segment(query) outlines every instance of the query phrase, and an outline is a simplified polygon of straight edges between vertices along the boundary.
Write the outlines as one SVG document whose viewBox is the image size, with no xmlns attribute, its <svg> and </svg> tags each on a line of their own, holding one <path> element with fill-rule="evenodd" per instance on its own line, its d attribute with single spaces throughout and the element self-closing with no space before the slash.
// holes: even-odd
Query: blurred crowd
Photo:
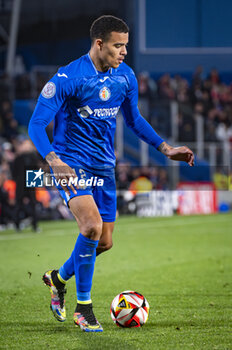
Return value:
<svg viewBox="0 0 232 350">
<path fill-rule="evenodd" d="M 5 99 L 0 102 L 0 228 L 4 228 L 10 223 L 19 232 L 23 227 L 30 223 L 36 233 L 38 230 L 38 219 L 71 219 L 72 217 L 69 211 L 64 205 L 56 189 L 51 187 L 49 188 L 36 189 L 26 187 L 26 170 L 43 168 L 45 171 L 50 172 L 43 159 L 40 157 L 32 143 L 29 139 L 25 130 L 20 128 L 17 121 L 14 117 L 11 101 Z"/>
<path fill-rule="evenodd" d="M 151 78 L 147 73 L 141 73 L 138 75 L 139 91 L 139 98 L 140 96 L 142 114 L 159 130 L 159 124 L 165 124 L 165 120 L 170 122 L 169 118 L 160 118 L 157 124 L 157 100 L 161 106 L 165 106 L 165 102 L 170 101 L 177 101 L 179 106 L 178 121 L 178 142 L 192 142 L 196 141 L 196 120 L 198 116 L 202 116 L 204 121 L 204 142 L 220 142 L 228 141 L 232 143 L 232 81 L 229 85 L 221 81 L 219 73 L 216 69 L 212 69 L 207 77 L 204 73 L 203 69 L 200 65 L 194 73 L 190 82 L 179 75 L 172 77 L 168 73 L 163 75 L 156 81 Z M 170 129 L 170 124 L 167 123 L 161 131 L 168 136 L 168 129 Z M 168 114 L 169 110 L 165 113 Z"/>
<path fill-rule="evenodd" d="M 232 84 L 228 85 L 222 82 L 216 69 L 212 70 L 206 78 L 202 69 L 198 66 L 190 83 L 179 75 L 172 77 L 166 73 L 155 82 L 147 73 L 138 74 L 139 98 L 139 105 L 142 115 L 165 137 L 171 136 L 166 132 L 170 127 L 170 120 L 163 129 L 159 126 L 166 122 L 164 117 L 157 126 L 157 105 L 164 102 L 177 101 L 179 105 L 178 124 L 180 142 L 194 142 L 196 133 L 196 118 L 201 115 L 204 121 L 204 141 L 220 143 L 226 140 L 232 145 Z M 5 75 L 0 78 L 0 228 L 4 227 L 10 223 L 19 231 L 26 225 L 29 217 L 34 230 L 38 230 L 37 219 L 71 219 L 72 217 L 62 201 L 57 191 L 53 188 L 28 191 L 25 187 L 25 169 L 31 168 L 35 169 L 47 167 L 26 135 L 26 129 L 19 124 L 15 117 L 10 97 L 12 93 L 12 87 Z M 169 190 L 169 181 L 166 169 L 159 167 L 134 167 L 120 159 L 117 161 L 116 174 L 117 188 L 119 192 L 119 209 L 125 205 L 125 200 L 120 201 L 120 190 L 127 190 L 131 195 L 129 200 L 132 200 L 138 191 L 148 191 L 154 189 Z M 15 99 L 24 99 L 31 98 L 31 81 L 26 71 L 16 76 L 13 94 Z M 220 168 L 218 172 L 217 182 L 222 184 L 222 176 L 225 189 L 229 186 L 224 174 L 220 174 Z M 36 86 L 37 96 L 45 81 L 44 76 L 40 76 Z M 52 128 L 49 128 L 49 138 L 52 138 Z"/>
<path fill-rule="evenodd" d="M 203 117 L 204 123 L 204 142 L 222 142 L 227 141 L 232 142 L 232 82 L 227 84 L 221 80 L 219 73 L 216 69 L 212 69 L 208 75 L 205 74 L 202 67 L 198 66 L 192 76 L 188 80 L 179 75 L 171 76 L 168 72 L 155 80 L 146 72 L 142 72 L 138 74 L 139 100 L 139 105 L 142 115 L 152 124 L 155 129 L 166 137 L 170 137 L 170 115 L 169 102 L 174 101 L 178 102 L 178 137 L 177 142 L 192 142 L 196 141 L 196 120 L 199 116 Z M 32 74 L 28 74 L 25 69 L 19 58 L 17 73 L 14 80 L 14 92 L 11 91 L 12 82 L 4 75 L 0 76 L 0 95 L 2 100 L 0 114 L 0 134 L 4 134 L 7 138 L 17 131 L 17 123 L 12 116 L 12 111 L 7 100 L 7 96 L 11 95 L 16 99 L 27 99 L 36 98 L 39 94 L 51 74 L 51 70 L 46 75 L 46 71 L 37 71 Z"/>
<path fill-rule="evenodd" d="M 168 174 L 165 168 L 156 166 L 143 166 L 141 167 L 133 166 L 127 162 L 118 161 L 116 165 L 116 176 L 117 188 L 120 192 L 120 190 L 129 190 L 132 194 L 136 194 L 136 193 L 141 191 L 160 190 L 166 190 L 170 189 L 169 184 L 168 178 Z"/>
</svg>

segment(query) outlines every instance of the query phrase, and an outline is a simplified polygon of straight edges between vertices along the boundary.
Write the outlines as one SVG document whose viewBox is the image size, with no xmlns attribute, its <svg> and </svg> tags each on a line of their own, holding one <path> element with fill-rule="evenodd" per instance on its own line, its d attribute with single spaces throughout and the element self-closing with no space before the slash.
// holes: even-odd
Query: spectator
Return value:
<svg viewBox="0 0 232 350">
<path fill-rule="evenodd" d="M 6 227 L 9 222 L 12 222 L 16 224 L 15 216 L 16 212 L 16 206 L 15 195 L 16 185 L 14 181 L 9 179 L 9 175 L 8 171 L 1 168 L 0 171 L 0 229 L 2 229 Z"/>
<path fill-rule="evenodd" d="M 194 142 L 195 140 L 195 124 L 194 120 L 192 116 L 184 115 L 183 113 L 179 113 L 178 117 L 179 133 L 179 141 L 182 142 Z"/>
<path fill-rule="evenodd" d="M 36 207 L 35 188 L 29 188 L 25 187 L 26 181 L 26 175 L 25 177 L 26 170 L 33 169 L 37 169 L 38 160 L 32 144 L 30 140 L 25 140 L 20 143 L 14 163 L 13 170 L 13 176 L 15 180 L 16 184 L 16 208 L 17 206 L 16 215 L 16 224 L 17 230 L 20 230 L 20 222 L 26 215 L 32 218 L 32 224 L 34 231 L 38 231 L 37 216 L 36 211 Z"/>
<path fill-rule="evenodd" d="M 153 186 L 152 182 L 150 181 L 148 177 L 144 176 L 139 176 L 138 178 L 134 179 L 131 183 L 129 187 L 129 191 L 131 191 L 134 196 L 140 192 L 144 193 L 149 192 L 152 190 Z"/>
<path fill-rule="evenodd" d="M 153 102 L 156 97 L 157 90 L 157 86 L 154 80 L 150 78 L 149 74 L 147 72 L 143 72 L 138 75 L 138 91 L 139 95 L 138 106 L 143 117 L 150 121 L 150 116 L 152 105 Z"/>
<path fill-rule="evenodd" d="M 203 83 L 204 78 L 205 80 L 204 70 L 203 72 L 203 68 L 200 64 L 198 67 L 197 65 L 195 72 L 194 71 L 192 83 L 193 87 L 198 86 L 200 86 L 201 87 Z"/>
<path fill-rule="evenodd" d="M 164 74 L 160 79 L 158 83 L 158 95 L 161 99 L 168 100 L 174 100 L 175 98 L 175 91 L 171 84 L 171 79 L 169 74 Z"/>
</svg>

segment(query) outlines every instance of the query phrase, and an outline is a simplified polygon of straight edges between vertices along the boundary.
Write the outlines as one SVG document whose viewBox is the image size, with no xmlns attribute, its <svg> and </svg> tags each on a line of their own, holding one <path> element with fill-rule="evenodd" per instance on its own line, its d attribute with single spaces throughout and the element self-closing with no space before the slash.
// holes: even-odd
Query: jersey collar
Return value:
<svg viewBox="0 0 232 350">
<path fill-rule="evenodd" d="M 97 76 L 98 74 L 99 76 L 99 73 L 96 68 L 90 56 L 90 53 L 87 54 L 87 55 L 92 66 Z M 112 67 L 105 73 L 108 73 L 109 71 L 109 74 L 112 74 Z"/>
</svg>

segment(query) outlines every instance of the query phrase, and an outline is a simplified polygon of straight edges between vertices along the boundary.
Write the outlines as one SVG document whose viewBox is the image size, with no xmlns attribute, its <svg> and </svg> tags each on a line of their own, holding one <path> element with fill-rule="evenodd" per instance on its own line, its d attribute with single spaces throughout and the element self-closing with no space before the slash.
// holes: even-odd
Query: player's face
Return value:
<svg viewBox="0 0 232 350">
<path fill-rule="evenodd" d="M 128 33 L 111 32 L 110 36 L 108 40 L 104 42 L 102 42 L 101 49 L 99 53 L 101 57 L 99 57 L 102 62 L 103 66 L 108 67 L 116 68 L 122 63 L 124 59 L 127 54 L 127 49 L 126 49 L 128 42 Z"/>
</svg>

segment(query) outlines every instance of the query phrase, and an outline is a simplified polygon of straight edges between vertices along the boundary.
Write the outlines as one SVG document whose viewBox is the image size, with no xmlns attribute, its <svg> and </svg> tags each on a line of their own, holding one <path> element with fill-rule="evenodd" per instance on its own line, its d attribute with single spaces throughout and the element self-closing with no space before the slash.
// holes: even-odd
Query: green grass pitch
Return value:
<svg viewBox="0 0 232 350">
<path fill-rule="evenodd" d="M 64 324 L 56 321 L 49 308 L 50 298 L 48 288 L 43 285 L 41 279 L 43 272 L 52 268 L 58 268 L 69 255 L 74 245 L 78 231 L 75 222 L 44 222 L 40 224 L 43 232 L 35 234 L 28 229 L 19 234 L 12 231 L 0 232 L 0 287 L 1 302 L 0 315 L 0 349 L 60 349 L 64 350 L 79 349 L 87 350 L 158 349 L 168 350 L 189 349 L 232 349 L 232 214 L 223 215 L 161 218 L 120 217 L 117 221 L 114 233 L 114 248 L 97 258 L 92 293 L 95 314 L 104 327 L 104 332 L 92 334 L 82 332 L 79 328 L 74 327 L 72 316 L 76 303 L 74 279 L 69 282 L 66 296 L 67 320 Z M 120 329 L 112 322 L 109 309 L 112 300 L 119 292 L 131 289 L 144 294 L 150 305 L 150 313 L 148 321 L 141 329 Z"/>
</svg>

